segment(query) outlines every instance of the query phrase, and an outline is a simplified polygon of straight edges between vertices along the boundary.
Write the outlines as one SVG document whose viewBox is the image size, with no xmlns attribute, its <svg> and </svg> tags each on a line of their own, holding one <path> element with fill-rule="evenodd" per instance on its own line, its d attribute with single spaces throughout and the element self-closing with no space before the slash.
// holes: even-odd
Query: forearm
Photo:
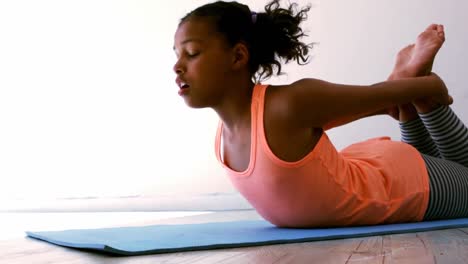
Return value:
<svg viewBox="0 0 468 264">
<path fill-rule="evenodd" d="M 407 79 L 393 80 L 375 84 L 361 89 L 353 89 L 344 93 L 338 98 L 331 98 L 329 103 L 323 102 L 331 107 L 330 115 L 335 116 L 347 116 L 364 115 L 376 112 L 386 108 L 415 101 L 415 100 L 427 97 L 436 98 L 446 105 L 447 92 L 443 93 L 445 86 L 441 80 L 433 76 L 425 76 L 423 77 L 411 78 Z"/>
<path fill-rule="evenodd" d="M 388 106 L 411 102 L 420 98 L 437 96 L 440 89 L 441 83 L 437 81 L 437 79 L 431 76 L 421 76 L 423 77 L 407 78 L 405 79 L 391 80 L 371 85 L 370 87 L 375 89 L 375 93 L 370 96 L 374 99 L 376 104 L 382 103 L 382 106 Z"/>
<path fill-rule="evenodd" d="M 372 116 L 381 115 L 387 115 L 389 114 L 389 110 L 388 108 L 384 108 L 384 109 L 377 110 L 369 113 L 355 115 L 353 116 L 348 116 L 343 118 L 339 120 L 335 120 L 325 125 L 324 128 L 326 130 L 336 127 L 344 125 L 360 119 Z M 403 77 L 397 75 L 392 73 L 388 78 L 387 81 L 402 79 Z"/>
</svg>

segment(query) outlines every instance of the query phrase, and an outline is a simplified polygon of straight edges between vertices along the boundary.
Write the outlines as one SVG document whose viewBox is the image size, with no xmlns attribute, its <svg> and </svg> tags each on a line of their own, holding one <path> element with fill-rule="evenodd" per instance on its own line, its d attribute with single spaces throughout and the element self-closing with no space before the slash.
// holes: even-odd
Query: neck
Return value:
<svg viewBox="0 0 468 264">
<path fill-rule="evenodd" d="M 248 81 L 240 82 L 234 82 L 226 87 L 225 86 L 226 91 L 225 98 L 218 106 L 213 107 L 222 121 L 224 128 L 228 131 L 235 131 L 241 128 L 246 125 L 250 125 L 251 103 L 254 84 L 250 79 Z"/>
</svg>

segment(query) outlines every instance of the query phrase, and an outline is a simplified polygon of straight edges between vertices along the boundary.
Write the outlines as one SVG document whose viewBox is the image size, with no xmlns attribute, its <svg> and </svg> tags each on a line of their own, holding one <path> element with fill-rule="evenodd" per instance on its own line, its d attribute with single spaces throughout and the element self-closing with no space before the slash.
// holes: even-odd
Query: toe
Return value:
<svg viewBox="0 0 468 264">
<path fill-rule="evenodd" d="M 435 24 L 431 24 L 426 28 L 426 32 L 428 30 L 437 30 L 437 29 L 439 25 Z"/>
<path fill-rule="evenodd" d="M 437 25 L 437 30 L 436 28 L 438 36 L 443 40 L 445 40 L 445 34 L 443 25 Z"/>
</svg>

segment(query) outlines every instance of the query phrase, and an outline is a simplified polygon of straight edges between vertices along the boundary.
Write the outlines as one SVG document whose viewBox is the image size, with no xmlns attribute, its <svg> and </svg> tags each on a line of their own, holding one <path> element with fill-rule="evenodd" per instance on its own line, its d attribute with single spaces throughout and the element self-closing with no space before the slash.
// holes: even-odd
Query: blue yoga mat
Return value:
<svg viewBox="0 0 468 264">
<path fill-rule="evenodd" d="M 210 249 L 227 248 L 301 242 L 391 234 L 426 231 L 440 229 L 468 227 L 468 218 L 457 219 L 398 224 L 352 227 L 313 229 L 296 229 L 278 228 L 263 220 L 246 221 L 219 222 L 196 224 L 159 225 L 135 227 L 105 228 L 95 229 L 82 229 L 58 231 L 34 232 L 26 232 L 27 236 L 63 246 L 122 255 L 138 255 Z"/>
</svg>

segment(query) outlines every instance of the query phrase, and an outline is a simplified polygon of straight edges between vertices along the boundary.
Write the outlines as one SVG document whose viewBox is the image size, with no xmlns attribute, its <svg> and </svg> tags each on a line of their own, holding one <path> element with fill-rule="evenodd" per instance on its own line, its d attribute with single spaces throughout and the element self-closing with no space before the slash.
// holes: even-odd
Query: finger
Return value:
<svg viewBox="0 0 468 264">
<path fill-rule="evenodd" d="M 431 72 L 430 75 L 433 76 L 441 78 L 434 72 Z"/>
</svg>

